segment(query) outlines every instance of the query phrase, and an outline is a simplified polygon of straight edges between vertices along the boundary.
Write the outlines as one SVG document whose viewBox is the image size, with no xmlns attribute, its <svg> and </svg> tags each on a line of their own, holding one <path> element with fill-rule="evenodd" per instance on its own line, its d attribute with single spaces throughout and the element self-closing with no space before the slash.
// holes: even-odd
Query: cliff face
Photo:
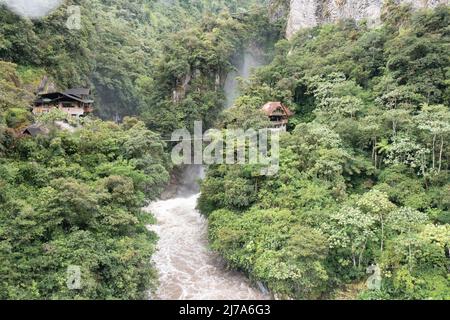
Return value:
<svg viewBox="0 0 450 320">
<path fill-rule="evenodd" d="M 312 27 L 325 23 L 336 21 L 340 19 L 345 19 L 352 18 L 357 20 L 366 19 L 373 24 L 379 23 L 379 21 L 384 0 L 291 0 L 286 37 L 290 38 L 299 30 L 303 28 Z M 440 4 L 445 4 L 449 5 L 450 0 L 400 0 L 398 2 L 410 4 L 415 8 L 435 7 Z"/>
</svg>

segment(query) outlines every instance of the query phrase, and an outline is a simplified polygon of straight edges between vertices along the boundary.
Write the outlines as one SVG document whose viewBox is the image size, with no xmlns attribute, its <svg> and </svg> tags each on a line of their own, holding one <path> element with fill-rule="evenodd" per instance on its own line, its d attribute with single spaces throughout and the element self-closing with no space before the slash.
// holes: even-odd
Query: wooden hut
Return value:
<svg viewBox="0 0 450 320">
<path fill-rule="evenodd" d="M 273 128 L 277 129 L 280 128 L 286 128 L 289 120 L 294 114 L 292 111 L 280 102 L 267 102 L 262 108 L 262 110 L 269 118 Z"/>
</svg>

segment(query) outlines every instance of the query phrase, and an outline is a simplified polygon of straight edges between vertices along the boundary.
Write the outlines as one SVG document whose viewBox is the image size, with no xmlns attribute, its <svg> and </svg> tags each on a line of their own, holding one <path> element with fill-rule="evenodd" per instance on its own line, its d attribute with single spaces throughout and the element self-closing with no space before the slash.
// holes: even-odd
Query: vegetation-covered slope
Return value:
<svg viewBox="0 0 450 320">
<path fill-rule="evenodd" d="M 169 134 L 174 128 L 191 127 L 194 120 L 205 120 L 211 126 L 223 104 L 222 86 L 232 57 L 251 44 L 261 45 L 281 37 L 280 25 L 271 23 L 264 8 L 251 7 L 256 1 L 205 1 L 84 0 L 67 2 L 57 11 L 43 20 L 29 21 L 0 7 L 0 204 L 0 298 L 42 298 L 139 299 L 156 283 L 150 260 L 156 238 L 143 227 L 146 222 L 139 208 L 159 195 L 169 176 L 170 168 L 159 134 Z M 383 26 L 375 29 L 349 21 L 302 31 L 292 41 L 280 40 L 272 63 L 258 71 L 244 86 L 234 108 L 226 111 L 220 121 L 223 126 L 257 127 L 267 125 L 259 109 L 267 101 L 282 101 L 297 113 L 281 142 L 280 173 L 274 177 L 259 176 L 259 169 L 252 166 L 210 166 L 198 207 L 209 217 L 211 245 L 235 268 L 245 271 L 251 278 L 262 282 L 279 295 L 298 299 L 336 297 L 355 285 L 360 298 L 449 299 L 450 194 L 449 27 L 449 7 L 413 14 L 408 8 L 389 5 L 383 16 Z M 136 114 L 142 121 L 126 117 L 121 125 L 89 119 L 75 132 L 56 130 L 49 116 L 37 120 L 47 124 L 50 133 L 35 138 L 20 136 L 21 129 L 35 120 L 27 109 L 39 80 L 48 73 L 61 88 L 88 85 L 94 87 L 97 113 L 106 119 Z M 66 29 L 66 5 L 79 4 L 82 8 L 82 30 Z M 365 291 L 366 268 L 373 263 L 381 267 L 381 290 Z M 67 269 L 69 265 L 82 267 L 83 290 L 67 290 Z"/>
<path fill-rule="evenodd" d="M 267 15 L 256 7 L 251 13 L 232 17 L 230 12 L 240 12 L 239 7 L 249 8 L 254 1 L 147 1 L 141 0 L 85 1 L 68 1 L 48 17 L 32 21 L 15 15 L 4 7 L 0 7 L 0 299 L 141 299 L 157 283 L 151 262 L 156 236 L 146 230 L 141 208 L 160 194 L 168 180 L 171 165 L 160 137 L 175 128 L 189 126 L 194 119 L 212 122 L 222 104 L 222 82 L 227 70 L 231 68 L 230 58 L 250 41 L 250 34 L 259 34 L 261 38 L 278 36 L 279 28 L 267 24 Z M 57 113 L 34 118 L 28 109 L 43 75 L 48 75 L 61 89 L 80 86 L 93 87 L 97 114 L 109 119 L 117 115 L 124 121 L 120 125 L 87 118 L 75 132 L 60 130 L 52 122 L 61 116 Z M 67 5 L 81 4 L 82 30 L 66 29 Z M 81 267 L 82 290 L 70 290 L 67 285 L 67 268 L 72 265 Z M 49 129 L 48 133 L 34 137 L 20 135 L 23 128 L 36 121 Z M 122 116 L 141 114 L 146 123 Z M 182 82 L 190 85 L 181 91 L 179 86 Z M 149 131 L 148 127 L 158 130 L 158 134 Z M 216 83 L 216 75 L 223 77 Z M 173 91 L 179 92 L 174 100 Z"/>
<path fill-rule="evenodd" d="M 0 283 L 0 299 L 138 299 L 146 297 L 146 291 L 154 287 L 156 282 L 155 272 L 150 262 L 157 236 L 146 231 L 145 224 L 151 221 L 140 211 L 146 202 L 157 197 L 169 179 L 170 166 L 162 143 L 157 135 L 147 130 L 144 123 L 127 117 L 122 125 L 88 119 L 74 132 L 61 130 L 54 126 L 52 118 L 59 114 L 50 114 L 35 120 L 27 108 L 44 70 L 20 66 L 0 61 Z M 70 290 L 67 283 L 69 266 L 79 266 L 83 285 L 81 290 Z M 21 128 L 37 120 L 48 133 L 34 137 L 21 135 Z"/>
<path fill-rule="evenodd" d="M 251 39 L 255 41 L 266 35 L 278 36 L 278 29 L 269 24 L 265 8 L 253 6 L 264 1 L 148 1 L 144 0 L 84 1 L 67 0 L 60 8 L 44 19 L 29 21 L 0 6 L 0 59 L 30 68 L 42 68 L 55 79 L 56 84 L 62 88 L 88 85 L 93 88 L 97 103 L 96 111 L 102 118 L 114 119 L 129 115 L 143 114 L 148 124 L 153 128 L 171 132 L 171 128 L 189 124 L 192 117 L 207 118 L 209 114 L 214 114 L 221 105 L 221 94 L 216 95 L 215 77 L 221 75 L 221 82 L 230 68 L 229 58 Z M 81 6 L 81 30 L 66 28 L 66 22 L 68 18 L 67 7 L 74 4 Z M 190 91 L 198 91 L 199 86 L 203 93 L 190 95 Z M 187 102 L 178 104 L 184 97 Z"/>
<path fill-rule="evenodd" d="M 233 119 L 235 124 L 246 126 L 250 116 L 266 101 L 282 101 L 296 112 L 289 131 L 281 139 L 281 165 L 279 174 L 271 178 L 258 175 L 259 169 L 251 166 L 212 166 L 203 185 L 199 207 L 210 218 L 210 236 L 212 247 L 221 253 L 233 267 L 243 270 L 256 280 L 264 282 L 274 293 L 299 299 L 335 296 L 336 292 L 356 284 L 363 298 L 450 299 L 450 173 L 449 44 L 449 10 L 446 6 L 413 14 L 408 7 L 389 4 L 383 16 L 383 26 L 374 29 L 349 21 L 302 31 L 291 41 L 281 40 L 277 46 L 278 53 L 270 65 L 260 69 L 244 89 L 245 93 L 236 103 L 236 107 L 225 113 L 223 123 Z M 366 291 L 367 267 L 376 263 L 381 269 L 381 290 Z"/>
</svg>

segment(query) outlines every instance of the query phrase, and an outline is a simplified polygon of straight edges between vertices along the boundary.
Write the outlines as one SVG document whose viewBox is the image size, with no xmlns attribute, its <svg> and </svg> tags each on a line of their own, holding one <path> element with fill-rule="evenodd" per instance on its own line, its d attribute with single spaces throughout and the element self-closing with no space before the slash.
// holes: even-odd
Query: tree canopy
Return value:
<svg viewBox="0 0 450 320">
<path fill-rule="evenodd" d="M 221 120 L 224 127 L 237 123 L 244 126 L 265 101 L 280 101 L 296 112 L 287 132 L 281 136 L 280 169 L 275 177 L 255 175 L 256 167 L 218 165 L 209 167 L 198 206 L 209 217 L 212 246 L 223 255 L 232 266 L 247 273 L 252 279 L 262 282 L 279 296 L 301 299 L 340 297 L 354 286 L 360 289 L 351 292 L 351 298 L 380 299 L 449 299 L 449 229 L 449 209 L 448 202 L 450 157 L 449 60 L 448 52 L 450 41 L 448 30 L 450 12 L 447 6 L 415 12 L 392 4 L 383 17 L 383 25 L 369 29 L 364 22 L 343 21 L 300 31 L 291 41 L 281 40 L 276 44 L 276 55 L 271 63 L 257 70 L 249 81 L 243 83 L 243 95 L 238 99 L 235 107 L 225 112 Z M 380 267 L 382 280 L 379 290 L 366 289 L 367 268 L 373 265 Z M 425 236 L 435 229 L 437 238 Z"/>
</svg>

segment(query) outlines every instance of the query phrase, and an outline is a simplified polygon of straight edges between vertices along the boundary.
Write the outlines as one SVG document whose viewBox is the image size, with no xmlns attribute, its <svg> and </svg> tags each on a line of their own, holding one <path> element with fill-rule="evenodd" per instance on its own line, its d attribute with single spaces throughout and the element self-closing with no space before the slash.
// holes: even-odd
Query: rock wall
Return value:
<svg viewBox="0 0 450 320">
<path fill-rule="evenodd" d="M 340 19 L 347 19 L 352 18 L 356 20 L 366 19 L 371 23 L 375 24 L 379 22 L 384 0 L 291 0 L 286 36 L 290 38 L 299 30 L 303 28 L 312 27 L 325 23 L 336 21 Z M 440 4 L 444 4 L 449 5 L 450 0 L 398 0 L 399 2 L 411 4 L 415 8 L 435 7 Z"/>
</svg>

